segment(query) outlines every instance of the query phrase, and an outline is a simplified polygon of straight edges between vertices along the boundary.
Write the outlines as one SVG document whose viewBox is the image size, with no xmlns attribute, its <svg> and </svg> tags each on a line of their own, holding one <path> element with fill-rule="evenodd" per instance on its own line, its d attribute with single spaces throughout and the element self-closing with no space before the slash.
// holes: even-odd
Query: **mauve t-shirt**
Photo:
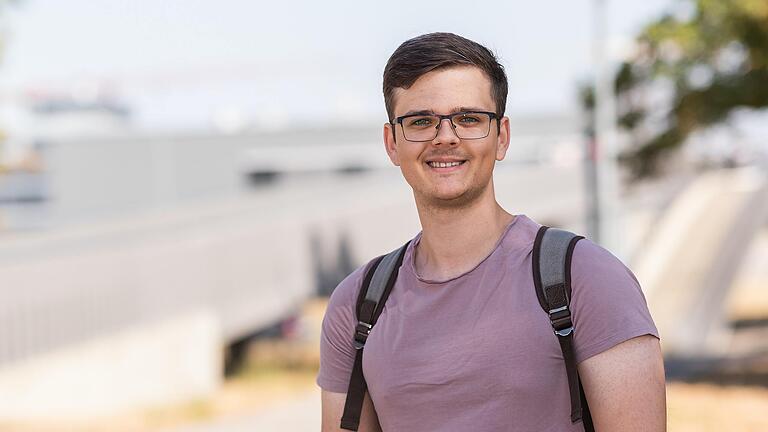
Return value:
<svg viewBox="0 0 768 432">
<path fill-rule="evenodd" d="M 449 280 L 439 281 L 425 279 L 416 273 L 413 262 L 413 249 L 422 235 L 417 235 L 407 249 L 395 286 L 364 347 L 363 368 L 369 391 L 383 431 L 584 431 L 581 423 L 572 424 L 570 420 L 570 398 L 562 353 L 546 314 L 538 303 L 532 277 L 532 248 L 539 224 L 524 215 L 517 215 L 506 229 L 492 252 L 472 270 Z M 586 239 L 578 242 L 572 260 L 572 308 L 576 359 L 580 362 L 631 338 L 647 334 L 658 335 L 639 284 L 630 270 L 606 250 Z M 353 335 L 356 322 L 354 310 L 357 294 L 370 262 L 349 275 L 332 294 L 322 326 L 320 371 L 317 380 L 319 387 L 331 392 L 346 393 L 355 354 Z"/>
</svg>

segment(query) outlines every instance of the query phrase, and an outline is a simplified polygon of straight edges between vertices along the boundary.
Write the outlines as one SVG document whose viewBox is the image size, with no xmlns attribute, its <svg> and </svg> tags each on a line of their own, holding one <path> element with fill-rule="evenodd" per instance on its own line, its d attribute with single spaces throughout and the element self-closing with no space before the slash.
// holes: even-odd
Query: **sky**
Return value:
<svg viewBox="0 0 768 432">
<path fill-rule="evenodd" d="M 131 0 L 24 0 L 7 10 L 4 18 L 5 50 L 0 70 L 0 92 L 10 98 L 31 92 L 87 94 L 97 87 L 111 91 L 132 107 L 136 126 L 147 129 L 205 129 L 222 122 L 243 121 L 262 127 L 285 127 L 295 122 L 348 124 L 386 121 L 381 93 L 381 74 L 388 56 L 402 41 L 419 34 L 435 31 L 451 31 L 482 43 L 495 51 L 506 68 L 510 84 L 508 108 L 510 114 L 575 113 L 577 84 L 589 78 L 593 63 L 592 38 L 594 0 L 492 1 L 389 2 L 293 1 L 268 2 L 237 0 Z M 642 26 L 671 7 L 675 0 L 603 0 L 607 6 L 609 42 L 614 59 L 624 55 Z"/>
</svg>

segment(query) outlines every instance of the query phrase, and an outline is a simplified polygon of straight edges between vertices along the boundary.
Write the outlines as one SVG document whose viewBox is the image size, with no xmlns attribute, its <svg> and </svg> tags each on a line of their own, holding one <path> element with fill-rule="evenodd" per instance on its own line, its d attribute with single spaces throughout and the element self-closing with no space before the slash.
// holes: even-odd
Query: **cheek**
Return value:
<svg viewBox="0 0 768 432">
<path fill-rule="evenodd" d="M 416 178 L 421 168 L 421 164 L 418 152 L 408 151 L 401 148 L 399 152 L 399 165 L 402 172 L 406 179 Z"/>
<path fill-rule="evenodd" d="M 400 161 L 403 166 L 418 167 L 421 163 L 420 159 L 421 153 L 421 149 L 410 146 L 406 146 L 400 145 L 398 148 L 398 153 Z"/>
<path fill-rule="evenodd" d="M 475 178 L 480 181 L 484 181 L 492 177 L 497 159 L 497 153 L 495 148 L 491 149 L 486 149 L 482 152 L 478 153 L 474 161 L 476 165 L 474 171 Z"/>
</svg>

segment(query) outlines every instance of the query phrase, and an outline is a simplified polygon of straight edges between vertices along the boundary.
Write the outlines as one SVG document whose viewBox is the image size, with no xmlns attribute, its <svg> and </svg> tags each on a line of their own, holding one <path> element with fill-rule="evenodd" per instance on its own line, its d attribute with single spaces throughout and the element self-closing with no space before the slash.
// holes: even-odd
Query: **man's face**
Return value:
<svg viewBox="0 0 768 432">
<path fill-rule="evenodd" d="M 417 202 L 423 202 L 440 207 L 460 207 L 472 202 L 484 192 L 491 183 L 495 161 L 504 159 L 509 142 L 509 123 L 506 117 L 499 120 L 491 120 L 489 136 L 479 139 L 459 139 L 447 119 L 442 121 L 437 135 L 434 140 L 425 142 L 413 142 L 405 139 L 401 125 L 384 124 L 385 147 L 392 162 L 400 168 L 406 180 L 413 189 Z M 491 82 L 481 70 L 472 66 L 458 66 L 434 71 L 422 76 L 408 89 L 395 89 L 394 117 L 416 112 L 430 112 L 436 114 L 449 114 L 462 111 L 496 111 L 495 103 L 491 95 Z M 459 162 L 459 166 L 443 167 L 434 165 L 449 162 Z M 497 127 L 497 121 L 501 122 L 501 132 Z M 391 134 L 394 126 L 396 138 Z"/>
</svg>

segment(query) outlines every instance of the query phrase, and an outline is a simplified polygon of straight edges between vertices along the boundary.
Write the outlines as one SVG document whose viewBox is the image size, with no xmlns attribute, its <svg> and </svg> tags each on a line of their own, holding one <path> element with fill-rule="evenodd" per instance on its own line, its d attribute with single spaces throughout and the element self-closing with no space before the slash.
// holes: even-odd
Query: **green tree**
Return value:
<svg viewBox="0 0 768 432">
<path fill-rule="evenodd" d="M 648 25 L 637 38 L 637 49 L 635 55 L 619 67 L 615 80 L 619 126 L 629 133 L 633 144 L 622 156 L 622 161 L 628 165 L 635 176 L 647 176 L 656 172 L 661 158 L 680 146 L 689 135 L 696 130 L 726 120 L 731 112 L 738 108 L 763 108 L 768 106 L 768 0 L 678 0 L 675 10 Z M 667 95 L 660 103 L 654 94 Z M 587 93 L 584 97 L 587 106 L 591 97 Z"/>
</svg>

